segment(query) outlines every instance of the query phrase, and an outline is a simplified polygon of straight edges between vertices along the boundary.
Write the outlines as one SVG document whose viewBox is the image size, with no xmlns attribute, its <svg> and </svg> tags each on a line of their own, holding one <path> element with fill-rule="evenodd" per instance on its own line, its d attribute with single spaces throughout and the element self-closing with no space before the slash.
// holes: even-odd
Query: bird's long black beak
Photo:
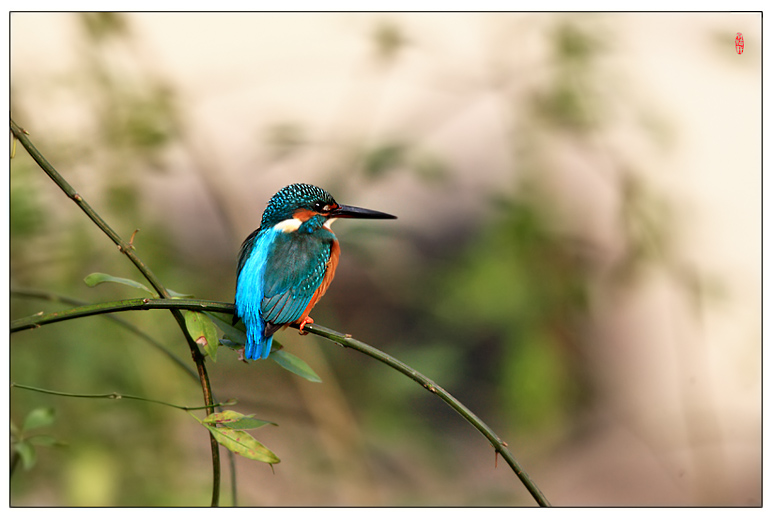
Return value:
<svg viewBox="0 0 772 519">
<path fill-rule="evenodd" d="M 395 219 L 398 217 L 382 212 L 363 208 L 341 205 L 330 212 L 328 217 L 339 218 L 375 219 Z"/>
</svg>

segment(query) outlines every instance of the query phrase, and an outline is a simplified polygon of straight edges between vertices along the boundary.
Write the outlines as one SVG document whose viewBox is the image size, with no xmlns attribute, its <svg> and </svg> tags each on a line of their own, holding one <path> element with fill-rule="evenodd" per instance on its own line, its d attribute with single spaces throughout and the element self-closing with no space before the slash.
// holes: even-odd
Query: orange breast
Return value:
<svg viewBox="0 0 772 519">
<path fill-rule="evenodd" d="M 308 317 L 311 311 L 327 290 L 333 279 L 334 278 L 340 255 L 340 248 L 339 243 L 336 238 L 332 244 L 330 257 L 326 265 L 326 270 L 324 276 L 320 285 L 314 293 L 310 301 L 303 314 L 295 323 L 300 324 Z"/>
</svg>

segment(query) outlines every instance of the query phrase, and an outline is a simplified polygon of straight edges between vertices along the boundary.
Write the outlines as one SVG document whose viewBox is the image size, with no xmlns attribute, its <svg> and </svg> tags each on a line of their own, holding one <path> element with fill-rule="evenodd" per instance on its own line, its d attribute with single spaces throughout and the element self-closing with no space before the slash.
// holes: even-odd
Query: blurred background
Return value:
<svg viewBox="0 0 772 519">
<path fill-rule="evenodd" d="M 397 214 L 394 222 L 340 222 L 335 226 L 343 251 L 335 283 L 313 313 L 316 322 L 356 337 L 406 362 L 451 392 L 495 430 L 554 505 L 761 505 L 761 14 L 755 13 L 684 14 L 54 14 L 12 13 L 11 18 L 11 115 L 51 163 L 125 240 L 136 230 L 135 251 L 169 288 L 204 299 L 233 301 L 238 245 L 254 229 L 271 194 L 293 182 L 317 183 L 342 202 Z M 238 399 L 237 411 L 280 424 L 253 433 L 283 460 L 276 467 L 236 458 L 238 504 L 266 506 L 531 506 L 535 502 L 482 436 L 436 397 L 374 360 L 316 337 L 287 330 L 278 339 L 322 376 L 323 384 L 313 384 L 264 361 L 245 365 L 227 348 L 208 367 L 217 400 Z M 40 430 L 67 446 L 39 446 L 34 466 L 15 470 L 11 482 L 12 506 L 208 505 L 212 468 L 206 431 L 184 412 L 141 402 L 66 398 L 13 389 L 10 419 L 18 427 L 33 410 L 53 408 L 54 421 Z M 119 315 L 158 344 L 105 317 L 90 317 L 12 335 L 9 377 L 13 382 L 73 393 L 126 393 L 192 406 L 202 405 L 198 382 L 158 350 L 159 344 L 192 366 L 190 354 L 171 315 L 158 311 Z M 90 302 L 140 297 L 142 293 L 118 284 L 87 288 L 82 279 L 93 271 L 143 280 L 109 240 L 64 196 L 19 146 L 10 169 L 11 319 L 68 307 L 57 295 Z M 223 505 L 232 503 L 228 465 L 224 458 Z M 744 35 L 743 55 L 734 50 L 738 31 Z"/>
</svg>

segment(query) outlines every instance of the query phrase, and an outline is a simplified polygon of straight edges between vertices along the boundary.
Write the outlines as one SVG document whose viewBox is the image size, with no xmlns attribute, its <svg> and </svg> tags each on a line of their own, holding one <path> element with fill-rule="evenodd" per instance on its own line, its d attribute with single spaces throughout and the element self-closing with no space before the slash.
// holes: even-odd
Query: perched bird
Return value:
<svg viewBox="0 0 772 519">
<path fill-rule="evenodd" d="M 313 185 L 298 183 L 283 187 L 271 198 L 263 214 L 260 227 L 250 234 L 243 243 L 239 252 L 234 323 L 240 318 L 246 325 L 247 335 L 245 359 L 265 359 L 271 351 L 272 337 L 275 332 L 288 324 L 297 323 L 302 331 L 306 323 L 313 323 L 309 313 L 328 288 L 334 276 L 340 253 L 339 243 L 330 226 L 337 218 L 392 219 L 396 217 L 386 213 L 338 204 L 329 193 Z"/>
</svg>

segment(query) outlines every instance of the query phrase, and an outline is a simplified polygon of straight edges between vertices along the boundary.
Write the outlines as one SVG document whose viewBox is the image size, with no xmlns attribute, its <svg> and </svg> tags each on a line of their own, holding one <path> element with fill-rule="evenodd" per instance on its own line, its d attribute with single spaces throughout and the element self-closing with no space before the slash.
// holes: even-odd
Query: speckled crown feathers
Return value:
<svg viewBox="0 0 772 519">
<path fill-rule="evenodd" d="M 271 227 L 282 221 L 293 217 L 293 212 L 299 208 L 312 209 L 314 202 L 320 201 L 327 205 L 335 205 L 336 203 L 333 197 L 326 191 L 314 185 L 302 183 L 296 183 L 285 187 L 278 191 L 270 200 L 262 216 L 261 227 L 266 228 Z"/>
</svg>

